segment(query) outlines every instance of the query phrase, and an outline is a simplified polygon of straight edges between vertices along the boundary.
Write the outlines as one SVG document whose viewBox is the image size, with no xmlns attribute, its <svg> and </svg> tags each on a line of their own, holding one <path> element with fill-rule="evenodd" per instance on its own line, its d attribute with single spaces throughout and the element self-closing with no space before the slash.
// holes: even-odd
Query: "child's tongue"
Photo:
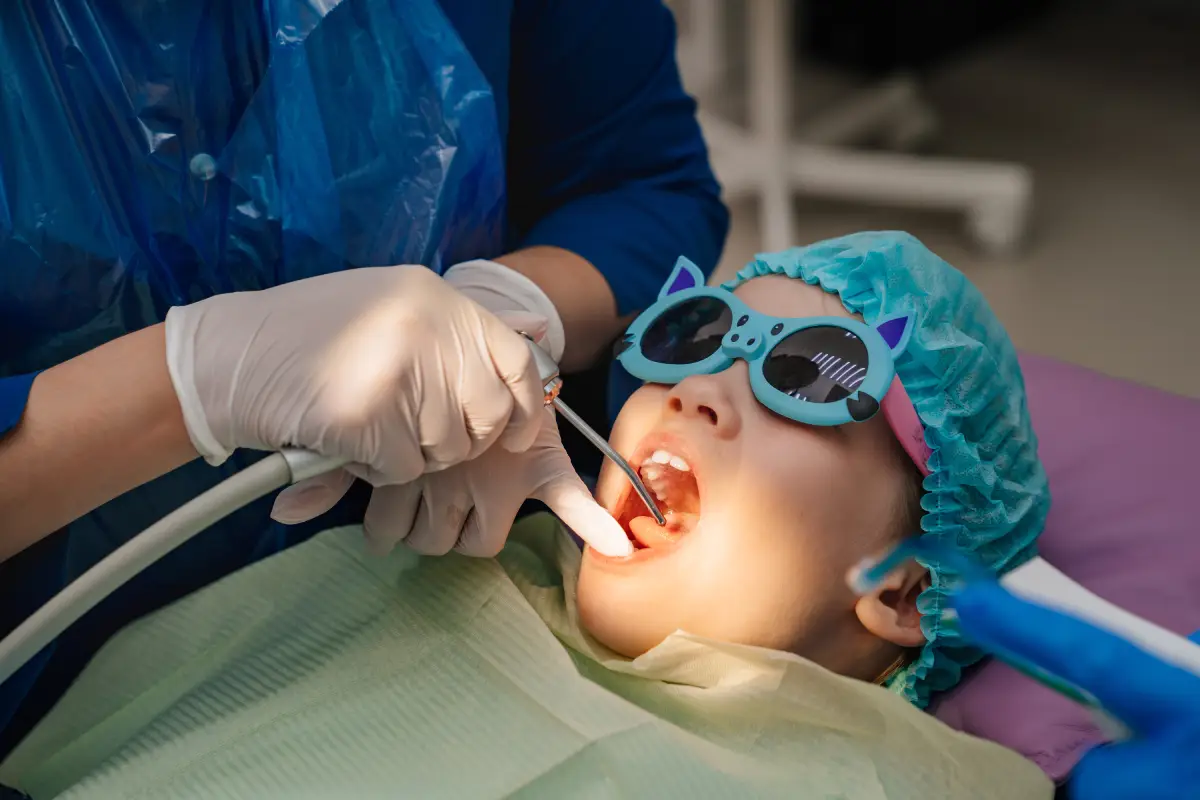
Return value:
<svg viewBox="0 0 1200 800">
<path fill-rule="evenodd" d="M 648 515 L 636 517 L 629 522 L 629 531 L 641 546 L 652 548 L 674 543 L 683 535 L 691 531 L 698 522 L 699 514 L 667 510 L 664 515 L 667 521 L 666 526 L 660 526 L 654 518 Z"/>
</svg>

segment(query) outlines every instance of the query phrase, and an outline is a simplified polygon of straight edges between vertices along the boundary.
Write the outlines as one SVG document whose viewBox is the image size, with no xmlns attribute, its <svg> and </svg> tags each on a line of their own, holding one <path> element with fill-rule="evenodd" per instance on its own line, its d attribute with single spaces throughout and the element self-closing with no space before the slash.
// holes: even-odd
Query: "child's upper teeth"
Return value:
<svg viewBox="0 0 1200 800">
<path fill-rule="evenodd" d="M 665 450 L 655 450 L 644 463 L 643 466 L 653 464 L 666 466 L 668 465 L 678 471 L 690 471 L 690 465 L 681 457 L 673 454 Z"/>
</svg>

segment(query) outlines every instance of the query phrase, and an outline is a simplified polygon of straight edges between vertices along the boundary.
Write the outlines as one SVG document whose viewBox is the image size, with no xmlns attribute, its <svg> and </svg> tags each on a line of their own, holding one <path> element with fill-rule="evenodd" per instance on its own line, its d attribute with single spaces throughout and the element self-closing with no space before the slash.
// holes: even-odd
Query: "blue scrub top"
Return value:
<svg viewBox="0 0 1200 800">
<path fill-rule="evenodd" d="M 694 114 L 696 106 L 683 90 L 674 59 L 675 27 L 669 11 L 655 0 L 439 0 L 443 10 L 492 87 L 507 165 L 508 249 L 540 245 L 559 246 L 585 257 L 607 277 L 622 315 L 649 305 L 681 253 L 711 272 L 719 257 L 729 223 Z M 361 521 L 368 490 L 360 484 L 338 508 L 314 523 L 287 529 L 269 524 L 270 498 L 241 511 L 135 579 L 67 632 L 30 666 L 0 687 L 0 758 L 7 754 L 50 708 L 104 641 L 128 622 L 241 567 L 333 525 Z M 121 498 L 0 565 L 0 635 L 5 634 L 93 562 L 173 508 L 188 490 L 172 473 L 137 493 L 136 501 Z M 22 414 L 33 375 L 0 378 L 0 435 L 12 429 Z M 632 386 L 627 382 L 612 400 L 618 405 Z M 215 537 L 221 538 L 221 547 L 205 546 Z"/>
</svg>

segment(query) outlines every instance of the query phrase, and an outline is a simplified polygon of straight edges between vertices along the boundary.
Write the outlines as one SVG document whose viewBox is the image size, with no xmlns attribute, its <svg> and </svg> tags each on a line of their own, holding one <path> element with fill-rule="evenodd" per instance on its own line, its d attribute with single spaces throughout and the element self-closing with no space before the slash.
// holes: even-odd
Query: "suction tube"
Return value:
<svg viewBox="0 0 1200 800">
<path fill-rule="evenodd" d="M 231 477 L 169 514 L 102 560 L 69 585 L 0 641 L 0 685 L 6 681 L 39 652 L 96 605 L 150 565 L 223 518 L 279 488 L 331 471 L 344 465 L 342 460 L 326 458 L 305 450 L 289 450 L 273 454 Z"/>
</svg>

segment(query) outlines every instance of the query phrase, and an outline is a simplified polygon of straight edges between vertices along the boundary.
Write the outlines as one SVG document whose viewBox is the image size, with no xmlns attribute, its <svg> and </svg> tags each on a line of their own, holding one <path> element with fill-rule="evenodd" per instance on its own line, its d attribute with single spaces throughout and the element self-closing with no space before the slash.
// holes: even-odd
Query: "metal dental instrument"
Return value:
<svg viewBox="0 0 1200 800">
<path fill-rule="evenodd" d="M 545 392 L 545 404 L 550 405 L 595 446 L 609 459 L 622 470 L 641 500 L 659 525 L 666 526 L 666 521 L 648 490 L 633 467 L 575 412 L 559 398 L 562 382 L 559 368 L 552 358 L 526 334 L 522 334 L 528 339 Z"/>
</svg>

